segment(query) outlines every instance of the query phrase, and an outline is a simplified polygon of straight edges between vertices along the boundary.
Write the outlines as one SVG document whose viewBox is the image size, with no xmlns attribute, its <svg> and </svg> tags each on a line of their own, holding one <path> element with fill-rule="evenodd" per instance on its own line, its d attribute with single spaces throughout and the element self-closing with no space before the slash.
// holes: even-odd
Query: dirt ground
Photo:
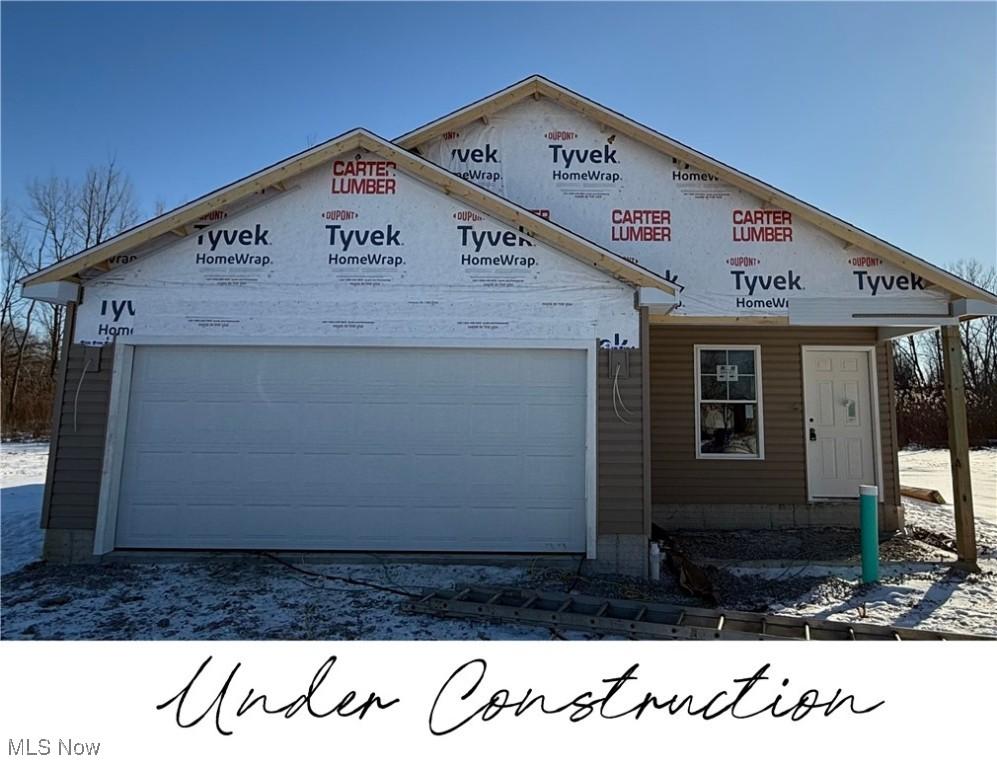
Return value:
<svg viewBox="0 0 997 768">
<path fill-rule="evenodd" d="M 181 562 L 109 561 L 99 565 L 59 566 L 39 564 L 40 532 L 36 524 L 48 447 L 42 444 L 4 446 L 0 478 L 3 536 L 0 593 L 0 638 L 12 639 L 324 639 L 551 640 L 559 637 L 545 628 L 413 615 L 402 610 L 409 597 L 427 588 L 452 588 L 459 584 L 496 584 L 599 596 L 698 605 L 715 603 L 726 608 L 997 635 L 997 525 L 984 509 L 977 517 L 981 572 L 974 574 L 952 568 L 953 507 L 905 499 L 908 530 L 880 542 L 880 582 L 868 586 L 860 583 L 858 533 L 850 528 L 686 533 L 673 536 L 673 543 L 703 574 L 707 588 L 695 596 L 683 590 L 666 562 L 660 582 L 596 575 L 587 564 L 555 568 L 541 558 L 525 565 L 440 565 L 392 562 L 372 556 L 364 565 L 299 564 L 316 576 L 259 556 L 207 556 Z M 973 482 L 997 468 L 997 451 L 978 453 Z M 917 454 L 918 467 L 940 473 L 945 469 L 937 455 Z M 572 640 L 598 636 L 574 632 L 560 634 Z"/>
<path fill-rule="evenodd" d="M 499 584 L 531 589 L 692 605 L 717 605 L 733 609 L 822 615 L 889 623 L 902 605 L 887 604 L 881 612 L 866 610 L 883 590 L 918 590 L 918 578 L 925 579 L 924 590 L 965 591 L 950 621 L 939 606 L 909 614 L 906 626 L 927 625 L 997 634 L 991 590 L 997 585 L 997 568 L 973 576 L 948 569 L 951 552 L 902 535 L 883 542 L 883 584 L 863 586 L 855 576 L 856 532 L 836 529 L 808 529 L 796 531 L 745 531 L 687 534 L 672 538 L 708 577 L 713 596 L 695 596 L 682 589 L 666 562 L 658 583 L 632 578 L 594 574 L 586 567 L 550 567 L 540 560 L 530 567 L 373 563 L 369 565 L 295 564 L 316 576 L 261 557 L 205 557 L 177 563 L 109 562 L 100 565 L 56 566 L 33 564 L 3 576 L 1 636 L 5 639 L 496 639 L 555 639 L 555 635 L 545 628 L 413 615 L 404 612 L 403 604 L 427 587 L 452 588 L 462 584 Z M 918 555 L 922 571 L 912 570 L 910 563 L 890 565 L 891 559 Z M 598 634 L 558 633 L 571 639 L 598 639 Z M 750 564 L 778 560 L 783 565 L 752 568 Z M 740 561 L 741 567 L 711 565 L 728 559 Z M 976 584 L 985 588 L 981 596 L 973 597 Z M 839 562 L 820 567 L 834 555 Z M 344 582 L 345 578 L 375 586 Z"/>
</svg>

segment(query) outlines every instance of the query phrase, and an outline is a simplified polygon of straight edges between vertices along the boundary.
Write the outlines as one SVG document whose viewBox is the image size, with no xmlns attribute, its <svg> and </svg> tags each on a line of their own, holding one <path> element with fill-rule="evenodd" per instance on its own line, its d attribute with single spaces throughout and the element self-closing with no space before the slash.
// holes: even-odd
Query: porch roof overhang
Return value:
<svg viewBox="0 0 997 768">
<path fill-rule="evenodd" d="M 760 325 L 845 327 L 849 326 L 876 327 L 880 329 L 880 339 L 892 338 L 946 325 L 957 325 L 962 322 L 982 317 L 997 316 L 997 301 L 986 301 L 975 299 L 962 299 L 895 297 L 874 300 L 833 298 L 793 299 L 787 315 L 759 315 L 715 316 L 676 314 L 678 297 L 647 289 L 640 289 L 640 304 L 649 310 L 649 322 L 653 325 L 696 325 L 733 326 Z"/>
</svg>

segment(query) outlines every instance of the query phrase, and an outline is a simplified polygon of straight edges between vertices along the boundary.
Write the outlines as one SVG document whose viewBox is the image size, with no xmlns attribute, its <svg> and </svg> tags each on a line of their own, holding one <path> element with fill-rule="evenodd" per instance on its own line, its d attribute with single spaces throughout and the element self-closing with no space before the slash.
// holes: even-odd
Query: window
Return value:
<svg viewBox="0 0 997 768">
<path fill-rule="evenodd" d="M 739 346 L 719 347 L 695 345 L 697 458 L 750 459 L 763 459 L 761 397 L 761 371 L 760 346 Z"/>
</svg>

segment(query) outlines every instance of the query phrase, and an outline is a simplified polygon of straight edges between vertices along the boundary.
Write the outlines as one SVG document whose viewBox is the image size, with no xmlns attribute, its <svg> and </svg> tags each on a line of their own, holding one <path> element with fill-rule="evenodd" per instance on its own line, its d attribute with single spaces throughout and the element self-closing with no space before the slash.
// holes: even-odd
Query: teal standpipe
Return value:
<svg viewBox="0 0 997 768">
<path fill-rule="evenodd" d="M 878 487 L 873 485 L 860 485 L 860 517 L 861 539 L 862 575 L 863 583 L 872 583 L 878 581 L 879 564 L 878 557 Z"/>
</svg>

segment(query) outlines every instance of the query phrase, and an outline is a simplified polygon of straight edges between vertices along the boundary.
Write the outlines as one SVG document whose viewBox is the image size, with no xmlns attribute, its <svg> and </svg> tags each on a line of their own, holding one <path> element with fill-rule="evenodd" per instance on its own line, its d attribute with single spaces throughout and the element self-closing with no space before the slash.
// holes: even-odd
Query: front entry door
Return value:
<svg viewBox="0 0 997 768">
<path fill-rule="evenodd" d="M 868 352 L 864 349 L 841 348 L 830 350 L 803 349 L 805 401 L 805 431 L 809 492 L 811 499 L 840 498 L 854 498 L 859 496 L 859 485 L 876 483 L 874 425 Z"/>
</svg>

